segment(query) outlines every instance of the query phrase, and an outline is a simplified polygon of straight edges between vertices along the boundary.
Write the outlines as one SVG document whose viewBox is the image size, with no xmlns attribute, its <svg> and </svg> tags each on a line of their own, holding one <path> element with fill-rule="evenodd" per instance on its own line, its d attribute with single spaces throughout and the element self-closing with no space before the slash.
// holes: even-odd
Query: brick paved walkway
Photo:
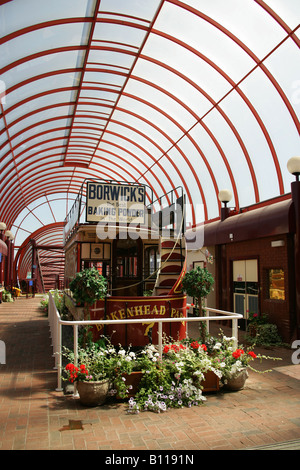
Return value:
<svg viewBox="0 0 300 470">
<path fill-rule="evenodd" d="M 209 394 L 204 405 L 196 408 L 171 410 L 163 414 L 143 413 L 128 416 L 125 412 L 125 405 L 121 403 L 93 408 L 84 408 L 71 396 L 65 397 L 56 390 L 56 373 L 50 345 L 48 322 L 39 309 L 39 298 L 31 299 L 19 298 L 13 304 L 1 303 L 0 308 L 0 339 L 6 343 L 6 364 L 0 365 L 0 450 L 47 450 L 64 449 L 73 450 L 90 449 L 135 451 L 139 450 L 166 451 L 228 450 L 251 449 L 261 446 L 300 449 L 300 365 L 291 364 L 291 350 L 266 351 L 268 355 L 282 356 L 284 361 L 272 363 L 275 368 L 271 373 L 262 375 L 251 372 L 244 391 L 228 393 Z"/>
</svg>

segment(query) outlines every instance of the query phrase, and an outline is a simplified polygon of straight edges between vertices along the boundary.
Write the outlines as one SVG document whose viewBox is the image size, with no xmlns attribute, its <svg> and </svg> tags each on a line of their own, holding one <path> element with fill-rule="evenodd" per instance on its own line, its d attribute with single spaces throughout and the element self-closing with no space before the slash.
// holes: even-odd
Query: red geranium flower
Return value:
<svg viewBox="0 0 300 470">
<path fill-rule="evenodd" d="M 249 351 L 248 354 L 249 355 L 254 359 L 258 357 L 256 355 L 253 351 Z"/>
<path fill-rule="evenodd" d="M 200 346 L 198 342 L 197 341 L 193 341 L 191 344 L 191 347 L 194 349 L 198 349 Z"/>
<path fill-rule="evenodd" d="M 244 350 L 242 349 L 238 349 L 232 353 L 232 356 L 236 359 L 238 359 L 243 353 L 244 355 Z"/>
</svg>

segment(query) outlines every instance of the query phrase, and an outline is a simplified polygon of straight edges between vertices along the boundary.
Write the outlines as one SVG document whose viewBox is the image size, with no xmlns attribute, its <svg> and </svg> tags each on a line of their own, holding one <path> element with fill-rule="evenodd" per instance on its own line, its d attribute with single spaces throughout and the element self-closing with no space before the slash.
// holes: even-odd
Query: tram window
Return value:
<svg viewBox="0 0 300 470">
<path fill-rule="evenodd" d="M 154 274 L 157 269 L 159 260 L 158 257 L 158 248 L 159 247 L 155 246 L 154 247 L 150 247 L 146 248 L 145 253 L 145 271 L 148 276 Z"/>
<path fill-rule="evenodd" d="M 127 257 L 118 257 L 117 260 L 117 276 L 120 277 L 136 277 L 137 275 L 137 257 L 129 256 L 125 256 Z"/>
<path fill-rule="evenodd" d="M 284 276 L 284 271 L 281 269 L 269 269 L 268 272 L 268 277 L 269 285 L 268 283 L 269 291 L 269 299 L 276 300 L 285 300 Z"/>
</svg>

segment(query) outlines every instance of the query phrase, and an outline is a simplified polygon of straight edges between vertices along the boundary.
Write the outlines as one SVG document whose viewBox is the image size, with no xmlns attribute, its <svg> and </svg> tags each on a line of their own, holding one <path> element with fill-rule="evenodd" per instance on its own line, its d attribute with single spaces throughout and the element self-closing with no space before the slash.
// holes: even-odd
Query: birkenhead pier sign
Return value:
<svg viewBox="0 0 300 470">
<path fill-rule="evenodd" d="M 105 326 L 101 323 L 94 328 L 94 340 L 96 340 L 103 334 L 111 338 L 112 344 L 118 344 L 139 346 L 143 346 L 149 343 L 149 333 L 151 336 L 153 343 L 158 343 L 158 327 L 157 323 L 151 322 L 151 319 L 158 318 L 178 318 L 178 322 L 168 323 L 163 323 L 163 334 L 176 340 L 181 340 L 185 338 L 186 330 L 186 326 L 184 319 L 187 315 L 186 295 L 182 294 L 177 295 L 141 297 L 120 297 L 116 296 L 108 297 L 104 300 L 98 300 L 95 305 L 90 311 L 90 316 L 91 320 L 105 320 L 140 319 L 142 320 L 140 324 L 135 323 L 131 325 L 110 324 Z"/>
<path fill-rule="evenodd" d="M 99 182 L 88 182 L 86 196 L 86 222 L 97 222 L 128 223 L 144 224 L 146 215 L 145 198 L 145 186 L 132 185 L 114 184 Z"/>
</svg>

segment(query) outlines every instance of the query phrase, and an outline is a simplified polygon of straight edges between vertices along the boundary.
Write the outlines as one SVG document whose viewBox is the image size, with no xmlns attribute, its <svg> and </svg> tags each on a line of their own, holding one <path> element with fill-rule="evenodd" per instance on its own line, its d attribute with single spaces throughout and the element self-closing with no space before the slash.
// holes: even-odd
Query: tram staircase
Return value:
<svg viewBox="0 0 300 470">
<path fill-rule="evenodd" d="M 186 269 L 186 246 L 185 237 L 182 237 L 176 240 L 169 238 L 160 237 L 160 246 L 161 264 L 158 273 L 155 286 L 153 292 L 153 296 L 163 296 L 181 293 L 181 281 Z"/>
</svg>

